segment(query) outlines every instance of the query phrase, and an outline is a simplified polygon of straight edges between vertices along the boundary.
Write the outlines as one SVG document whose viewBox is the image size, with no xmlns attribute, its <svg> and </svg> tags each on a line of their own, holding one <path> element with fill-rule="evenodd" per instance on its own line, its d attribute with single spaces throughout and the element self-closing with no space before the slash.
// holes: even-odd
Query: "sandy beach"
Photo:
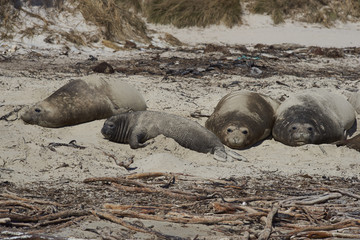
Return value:
<svg viewBox="0 0 360 240">
<path fill-rule="evenodd" d="M 360 153 L 354 150 L 332 144 L 310 145 L 291 147 L 275 141 L 271 137 L 248 149 L 236 151 L 249 161 L 216 162 L 211 154 L 199 153 L 182 147 L 173 140 L 162 136 L 155 138 L 146 148 L 133 150 L 127 145 L 107 141 L 100 132 L 104 119 L 68 127 L 54 129 L 25 124 L 20 118 L 24 106 L 31 105 L 46 98 L 57 89 L 71 80 L 84 78 L 94 73 L 105 79 L 120 79 L 132 85 L 143 94 L 149 110 L 162 111 L 183 116 L 204 125 L 207 117 L 191 118 L 192 113 L 211 114 L 218 101 L 229 92 L 244 89 L 263 93 L 281 101 L 300 90 L 311 88 L 325 88 L 347 97 L 350 93 L 359 91 L 360 48 L 360 23 L 342 24 L 332 29 L 289 22 L 279 26 L 273 26 L 267 16 L 248 16 L 244 26 L 229 29 L 219 26 L 202 29 L 193 28 L 177 29 L 169 27 L 150 25 L 150 29 L 156 30 L 157 34 L 170 33 L 187 45 L 180 47 L 167 47 L 149 48 L 140 44 L 137 49 L 117 51 L 101 46 L 92 49 L 88 47 L 80 48 L 71 47 L 65 56 L 61 47 L 16 41 L 0 43 L 0 116 L 3 116 L 0 122 L 0 172 L 2 201 L 6 200 L 5 194 L 10 193 L 24 197 L 64 201 L 65 197 L 57 194 L 69 192 L 70 198 L 66 201 L 73 203 L 84 200 L 81 206 L 87 210 L 86 198 L 97 198 L 96 192 L 92 192 L 93 186 L 83 183 L 84 179 L 98 177 L 121 177 L 136 173 L 158 172 L 192 177 L 198 179 L 240 179 L 244 178 L 265 179 L 290 179 L 304 175 L 311 179 L 352 179 L 346 189 L 359 193 Z M 111 239 L 132 238 L 155 239 L 154 234 L 125 232 L 114 223 L 89 216 L 71 225 L 55 230 L 49 224 L 43 232 L 60 237 L 71 237 L 83 239 Z M 142 220 L 143 225 L 169 235 L 193 239 L 237 239 L 242 233 L 226 234 L 204 224 L 187 224 Z M 123 192 L 112 192 L 106 184 L 108 197 L 88 205 L 93 209 L 100 209 L 103 203 L 122 203 Z M 95 73 L 90 69 L 102 61 L 110 63 L 116 70 L 114 74 Z M 66 146 L 51 147 L 52 143 L 68 144 L 73 139 L 82 149 Z M 133 158 L 130 171 L 120 166 L 119 162 Z M 32 228 L 15 228 L 0 226 L 1 231 L 27 231 Z M 247 65 L 251 61 L 262 72 L 255 75 Z M 337 58 L 327 55 L 329 47 L 336 47 Z M 206 52 L 207 43 L 219 46 L 218 50 Z M 74 196 L 70 192 L 81 191 L 82 200 L 70 199 Z M 134 195 L 133 204 L 145 204 L 146 200 L 136 201 L 138 195 Z M 316 46 L 323 50 L 320 55 L 310 46 Z M 358 200 L 345 199 L 359 207 Z M 89 60 L 89 55 L 96 57 L 97 61 Z M 249 231 L 252 240 L 257 234 Z M 154 45 L 161 44 L 154 38 Z"/>
</svg>

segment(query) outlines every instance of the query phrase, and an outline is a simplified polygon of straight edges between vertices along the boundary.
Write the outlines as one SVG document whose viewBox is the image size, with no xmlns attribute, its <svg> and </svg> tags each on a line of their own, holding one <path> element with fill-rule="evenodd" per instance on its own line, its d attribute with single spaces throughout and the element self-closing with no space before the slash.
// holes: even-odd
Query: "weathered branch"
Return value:
<svg viewBox="0 0 360 240">
<path fill-rule="evenodd" d="M 272 209 L 267 216 L 266 220 L 266 224 L 264 229 L 260 234 L 258 238 L 260 240 L 265 240 L 269 239 L 270 236 L 272 231 L 272 224 L 274 217 L 277 213 L 279 209 L 279 205 L 278 204 L 274 204 L 274 207 L 273 205 Z"/>
</svg>

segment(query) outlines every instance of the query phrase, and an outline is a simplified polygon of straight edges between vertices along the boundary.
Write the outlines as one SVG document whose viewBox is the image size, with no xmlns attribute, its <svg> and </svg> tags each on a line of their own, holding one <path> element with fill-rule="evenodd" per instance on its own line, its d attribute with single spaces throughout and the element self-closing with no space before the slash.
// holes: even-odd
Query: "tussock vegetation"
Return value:
<svg viewBox="0 0 360 240">
<path fill-rule="evenodd" d="M 239 24 L 241 24 L 241 15 L 242 9 L 239 0 L 148 0 L 145 4 L 145 9 L 143 11 L 149 22 L 161 24 L 171 24 L 180 28 L 194 26 L 204 27 L 209 25 L 218 24 L 224 24 L 229 27 Z"/>
<path fill-rule="evenodd" d="M 0 32 L 0 39 L 7 39 L 12 38 L 12 32 L 14 29 L 15 25 L 14 23 L 17 18 L 19 14 L 19 11 L 15 9 L 11 3 L 10 4 L 10 0 L 0 0 L 0 26 L 2 30 Z"/>
<path fill-rule="evenodd" d="M 150 39 L 147 35 L 146 23 L 140 17 L 146 17 L 149 22 L 160 24 L 171 24 L 179 28 L 195 26 L 204 27 L 217 24 L 223 24 L 229 27 L 241 24 L 242 6 L 246 6 L 252 13 L 265 14 L 271 15 L 275 24 L 283 22 L 287 19 L 312 23 L 320 23 L 329 27 L 338 21 L 360 21 L 360 0 L 239 0 L 0 0 L 0 39 L 11 39 L 15 33 L 30 37 L 48 31 L 50 26 L 56 24 L 32 11 L 30 7 L 51 8 L 57 11 L 48 11 L 54 14 L 63 11 L 80 11 L 86 20 L 93 23 L 101 29 L 102 36 L 97 37 L 98 40 L 104 39 L 113 42 L 133 40 L 149 44 Z M 61 31 L 60 35 L 67 40 L 79 45 L 88 44 L 88 38 L 74 31 L 66 33 Z M 43 25 L 21 27 L 25 20 L 18 17 L 25 13 L 27 17 L 40 19 Z"/>
<path fill-rule="evenodd" d="M 102 28 L 104 36 L 108 40 L 114 41 L 131 39 L 142 42 L 149 42 L 150 40 L 146 33 L 146 25 L 134 12 L 130 11 L 127 4 L 130 4 L 129 1 L 124 1 L 125 5 L 121 4 L 121 1 L 109 0 L 77 0 L 74 2 L 79 3 L 77 7 L 87 21 L 90 21 Z M 135 4 L 135 9 L 138 9 Z"/>
<path fill-rule="evenodd" d="M 289 18 L 310 23 L 319 23 L 329 27 L 337 20 L 345 22 L 360 18 L 360 0 L 294 0 L 290 1 L 286 0 L 248 0 L 249 4 L 249 8 L 251 12 L 261 14 L 267 14 L 271 16 L 275 24 L 278 24 L 284 22 L 284 20 Z"/>
</svg>

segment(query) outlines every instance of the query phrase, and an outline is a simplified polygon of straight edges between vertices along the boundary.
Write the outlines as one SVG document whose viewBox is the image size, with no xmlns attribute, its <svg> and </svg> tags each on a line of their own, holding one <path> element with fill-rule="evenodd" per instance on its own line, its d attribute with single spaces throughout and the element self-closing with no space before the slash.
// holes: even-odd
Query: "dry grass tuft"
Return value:
<svg viewBox="0 0 360 240">
<path fill-rule="evenodd" d="M 144 3 L 144 14 L 150 22 L 158 24 L 171 24 L 180 28 L 194 26 L 205 27 L 209 25 L 220 24 L 224 24 L 229 27 L 232 27 L 238 24 L 241 24 L 241 19 L 242 9 L 239 0 L 149 0 Z"/>
<path fill-rule="evenodd" d="M 106 47 L 113 49 L 115 51 L 126 50 L 115 43 L 108 40 L 102 40 L 102 44 Z"/>
<path fill-rule="evenodd" d="M 163 38 L 160 38 L 163 40 L 173 46 L 182 46 L 184 45 L 179 39 L 172 35 L 168 33 L 165 33 Z"/>
<path fill-rule="evenodd" d="M 79 4 L 77 7 L 80 11 L 85 19 L 95 24 L 103 29 L 103 33 L 106 39 L 112 41 L 123 41 L 131 39 L 141 42 L 149 43 L 150 40 L 146 33 L 146 26 L 144 22 L 132 11 L 125 7 L 126 6 L 121 4 L 122 1 L 108 0 L 78 0 L 74 1 Z M 130 1 L 124 1 L 125 3 Z"/>
<path fill-rule="evenodd" d="M 19 15 L 19 11 L 14 8 L 10 0 L 0 0 L 0 26 L 2 30 L 1 32 L 0 39 L 11 39 L 12 37 L 12 33 L 14 30 L 15 24 L 14 24 Z"/>
<path fill-rule="evenodd" d="M 248 0 L 249 4 L 248 7 L 252 13 L 267 14 L 271 16 L 275 24 L 278 24 L 284 22 L 284 20 L 289 18 L 310 23 L 319 23 L 328 27 L 333 25 L 335 21 L 339 20 L 345 22 L 351 20 L 360 18 L 360 0 L 295 0 L 291 1 L 283 0 Z"/>
</svg>

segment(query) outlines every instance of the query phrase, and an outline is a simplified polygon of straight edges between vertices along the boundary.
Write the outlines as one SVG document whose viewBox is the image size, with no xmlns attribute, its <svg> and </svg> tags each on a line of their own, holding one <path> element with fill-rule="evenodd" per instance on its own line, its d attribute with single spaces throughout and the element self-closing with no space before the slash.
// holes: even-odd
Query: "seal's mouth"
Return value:
<svg viewBox="0 0 360 240">
<path fill-rule="evenodd" d="M 306 141 L 294 141 L 294 146 L 300 146 L 308 144 Z"/>
</svg>

